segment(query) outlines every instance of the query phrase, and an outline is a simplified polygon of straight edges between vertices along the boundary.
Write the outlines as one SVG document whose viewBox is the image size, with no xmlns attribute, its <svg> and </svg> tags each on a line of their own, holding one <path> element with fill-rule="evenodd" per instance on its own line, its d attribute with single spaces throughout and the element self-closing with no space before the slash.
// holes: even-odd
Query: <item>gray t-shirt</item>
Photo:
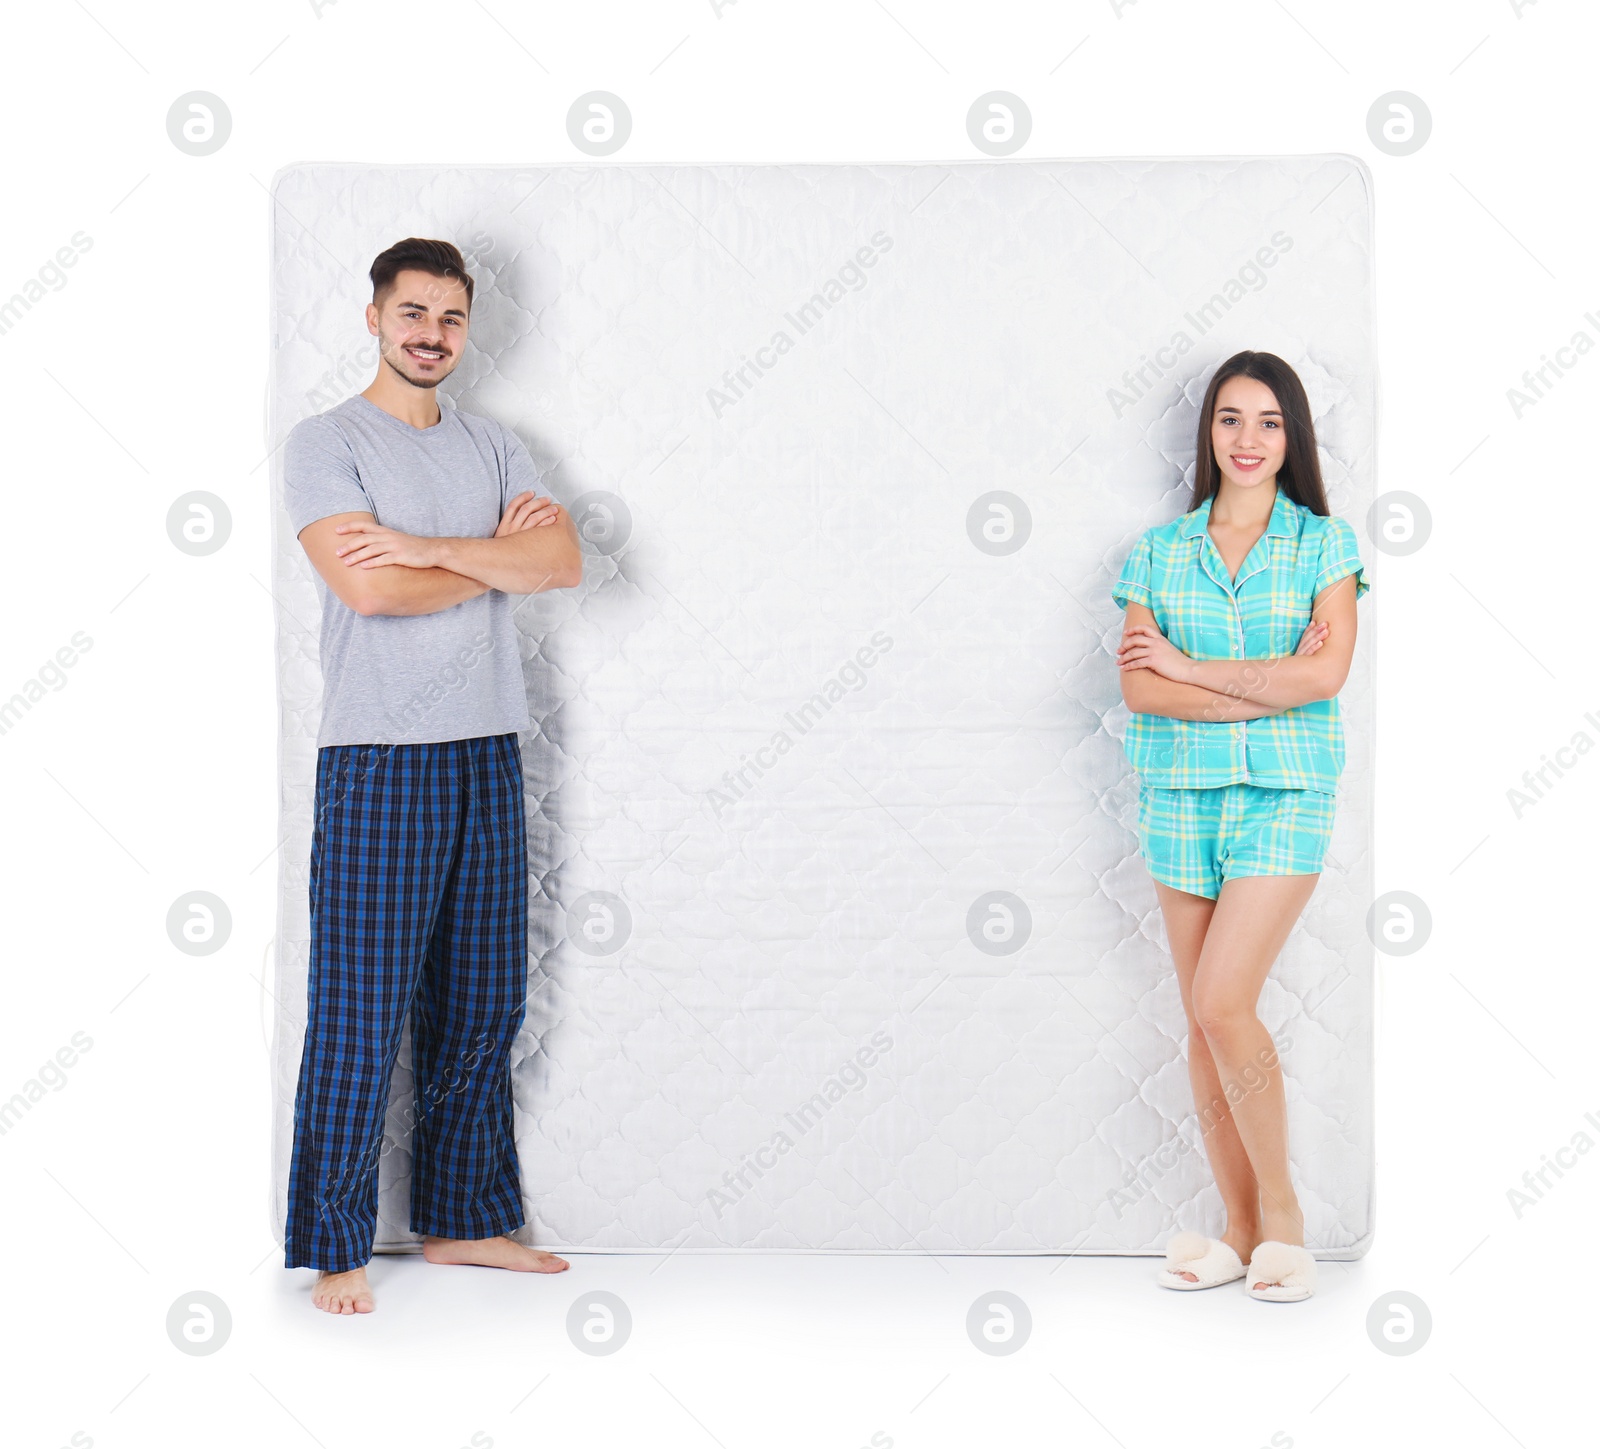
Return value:
<svg viewBox="0 0 1600 1449">
<path fill-rule="evenodd" d="M 511 597 L 496 588 L 440 611 L 414 616 L 361 616 L 342 602 L 319 575 L 323 703 L 317 745 L 439 742 L 531 729 Z M 429 429 L 415 429 L 358 394 L 323 413 L 296 423 L 285 444 L 285 500 L 294 531 L 336 513 L 368 511 L 384 526 L 429 537 L 492 537 L 509 500 L 527 489 L 542 495 L 538 470 L 521 441 L 496 420 L 460 411 L 440 397 L 441 421 Z"/>
</svg>

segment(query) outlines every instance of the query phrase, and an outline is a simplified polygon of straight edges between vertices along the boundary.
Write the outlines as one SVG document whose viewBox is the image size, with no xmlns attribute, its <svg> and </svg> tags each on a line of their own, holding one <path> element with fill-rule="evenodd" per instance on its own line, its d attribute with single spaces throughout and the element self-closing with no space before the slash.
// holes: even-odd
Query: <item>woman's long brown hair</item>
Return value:
<svg viewBox="0 0 1600 1449">
<path fill-rule="evenodd" d="M 1266 352 L 1240 351 L 1222 363 L 1209 382 L 1200 412 L 1191 511 L 1217 494 L 1221 482 L 1211 435 L 1218 390 L 1229 379 L 1240 375 L 1262 382 L 1274 393 L 1286 433 L 1286 456 L 1275 481 L 1280 490 L 1316 515 L 1327 516 L 1329 512 L 1321 473 L 1311 412 L 1305 389 L 1293 369 L 1278 356 Z"/>
</svg>

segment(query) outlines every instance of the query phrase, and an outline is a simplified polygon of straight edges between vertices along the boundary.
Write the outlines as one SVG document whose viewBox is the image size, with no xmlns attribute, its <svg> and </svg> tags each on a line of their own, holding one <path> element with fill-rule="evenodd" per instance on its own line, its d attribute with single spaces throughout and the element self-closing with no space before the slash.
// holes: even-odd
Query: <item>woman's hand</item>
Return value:
<svg viewBox="0 0 1600 1449">
<path fill-rule="evenodd" d="M 1296 656 L 1308 656 L 1316 653 L 1327 639 L 1329 626 L 1325 621 L 1312 620 L 1303 633 L 1299 644 L 1295 652 Z"/>
<path fill-rule="evenodd" d="M 1177 682 L 1193 682 L 1193 660 L 1169 642 L 1153 625 L 1137 624 L 1126 629 L 1118 649 L 1119 669 L 1147 668 L 1161 676 Z M 1325 621 L 1312 620 L 1303 632 L 1295 652 L 1295 656 L 1310 656 L 1319 651 L 1328 638 L 1329 626 Z"/>
<path fill-rule="evenodd" d="M 1171 644 L 1156 627 L 1137 623 L 1126 630 L 1118 649 L 1119 668 L 1123 670 L 1146 668 L 1161 676 L 1177 682 L 1190 682 L 1190 674 L 1194 661 Z"/>
</svg>

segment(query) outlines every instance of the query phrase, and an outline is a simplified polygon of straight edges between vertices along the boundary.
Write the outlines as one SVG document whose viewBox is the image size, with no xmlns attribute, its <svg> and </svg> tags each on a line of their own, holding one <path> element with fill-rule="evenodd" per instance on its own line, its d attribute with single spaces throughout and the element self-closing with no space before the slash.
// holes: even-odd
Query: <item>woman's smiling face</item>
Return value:
<svg viewBox="0 0 1600 1449">
<path fill-rule="evenodd" d="M 1235 375 L 1222 384 L 1217 393 L 1211 428 L 1212 443 L 1221 477 L 1241 488 L 1252 489 L 1274 478 L 1282 466 L 1286 451 L 1286 435 L 1283 417 L 1276 396 L 1268 386 L 1255 378 Z"/>
</svg>

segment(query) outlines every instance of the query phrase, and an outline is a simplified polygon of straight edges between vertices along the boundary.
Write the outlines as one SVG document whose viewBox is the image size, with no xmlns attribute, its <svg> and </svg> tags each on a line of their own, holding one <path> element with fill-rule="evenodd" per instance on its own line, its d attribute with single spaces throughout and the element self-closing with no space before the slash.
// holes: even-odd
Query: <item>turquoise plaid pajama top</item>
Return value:
<svg viewBox="0 0 1600 1449">
<path fill-rule="evenodd" d="M 1357 599 L 1369 590 L 1352 525 L 1340 517 L 1317 515 L 1279 489 L 1266 533 L 1251 547 L 1234 582 L 1207 530 L 1211 500 L 1172 522 L 1146 530 L 1130 554 L 1111 593 L 1124 610 L 1131 601 L 1150 608 L 1163 635 L 1182 652 L 1198 660 L 1276 658 L 1294 653 L 1320 592 L 1351 573 L 1357 576 Z M 1125 752 L 1144 784 L 1164 788 L 1210 788 L 1242 782 L 1264 787 L 1310 789 L 1334 794 L 1346 755 L 1338 698 L 1310 702 L 1274 715 L 1242 722 L 1194 721 L 1131 712 L 1124 739 Z"/>
</svg>

